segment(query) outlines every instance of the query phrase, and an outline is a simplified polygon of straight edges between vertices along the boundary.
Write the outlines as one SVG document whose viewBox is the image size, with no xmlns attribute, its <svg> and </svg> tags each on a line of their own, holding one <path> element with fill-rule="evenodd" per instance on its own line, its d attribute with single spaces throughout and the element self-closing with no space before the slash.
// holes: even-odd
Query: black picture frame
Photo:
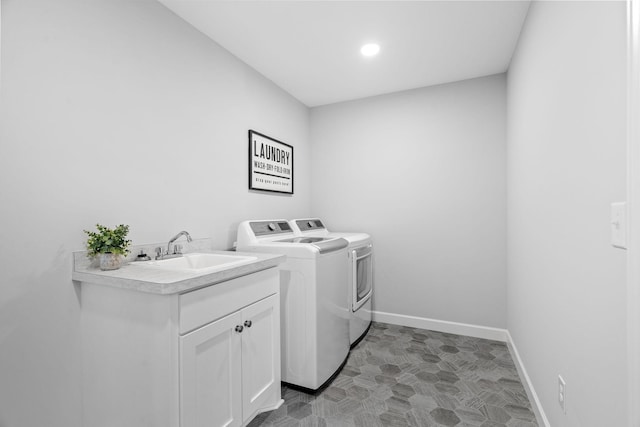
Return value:
<svg viewBox="0 0 640 427">
<path fill-rule="evenodd" d="M 253 130 L 248 130 L 249 150 L 249 190 L 253 190 L 277 193 L 290 194 L 294 194 L 294 159 L 293 146 Z"/>
</svg>

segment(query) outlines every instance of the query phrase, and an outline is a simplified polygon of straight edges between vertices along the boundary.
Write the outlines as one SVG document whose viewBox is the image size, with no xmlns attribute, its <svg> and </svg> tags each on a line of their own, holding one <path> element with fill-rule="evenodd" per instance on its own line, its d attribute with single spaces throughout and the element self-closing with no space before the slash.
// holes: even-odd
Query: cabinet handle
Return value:
<svg viewBox="0 0 640 427">
<path fill-rule="evenodd" d="M 235 328 L 235 330 L 237 333 L 241 333 L 243 331 L 244 327 L 241 325 L 237 325 Z"/>
<path fill-rule="evenodd" d="M 250 320 L 246 320 L 244 323 L 244 325 L 245 327 L 250 328 L 252 325 L 252 321 Z"/>
</svg>

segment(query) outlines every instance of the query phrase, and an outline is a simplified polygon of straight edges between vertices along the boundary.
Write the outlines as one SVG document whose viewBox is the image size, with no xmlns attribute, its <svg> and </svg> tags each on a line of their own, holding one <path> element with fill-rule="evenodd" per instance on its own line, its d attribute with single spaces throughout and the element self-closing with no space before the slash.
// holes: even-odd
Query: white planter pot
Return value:
<svg viewBox="0 0 640 427">
<path fill-rule="evenodd" d="M 114 270 L 119 269 L 122 263 L 122 256 L 118 254 L 112 253 L 103 253 L 99 255 L 100 265 L 100 270 Z"/>
</svg>

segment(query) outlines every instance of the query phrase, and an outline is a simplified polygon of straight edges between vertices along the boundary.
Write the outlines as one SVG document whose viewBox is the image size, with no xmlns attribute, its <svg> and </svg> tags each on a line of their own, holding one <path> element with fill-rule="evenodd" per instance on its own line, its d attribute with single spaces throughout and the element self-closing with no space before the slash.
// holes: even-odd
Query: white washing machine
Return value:
<svg viewBox="0 0 640 427">
<path fill-rule="evenodd" d="M 345 239 L 333 237 L 302 237 L 295 234 L 286 220 L 243 221 L 238 227 L 237 246 L 238 251 L 285 254 L 288 259 L 280 265 L 282 381 L 310 393 L 323 389 L 338 373 L 346 361 L 350 349 L 349 334 L 349 320 L 347 302 L 347 278 L 344 273 L 348 263 L 348 243 Z"/>
<path fill-rule="evenodd" d="M 350 314 L 350 343 L 353 348 L 366 334 L 371 324 L 372 318 L 373 270 L 373 245 L 370 235 L 363 233 L 329 232 L 319 218 L 292 219 L 288 222 L 297 235 L 309 237 L 326 237 L 343 238 L 349 242 L 349 263 L 347 271 L 348 279 L 348 303 Z"/>
</svg>

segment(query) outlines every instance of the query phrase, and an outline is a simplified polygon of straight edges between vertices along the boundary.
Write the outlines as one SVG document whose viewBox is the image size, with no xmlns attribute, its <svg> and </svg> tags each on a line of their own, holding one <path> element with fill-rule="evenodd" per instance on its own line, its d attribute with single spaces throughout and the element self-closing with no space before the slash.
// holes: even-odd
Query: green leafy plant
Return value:
<svg viewBox="0 0 640 427">
<path fill-rule="evenodd" d="M 96 223 L 97 232 L 84 230 L 88 237 L 87 240 L 87 249 L 89 257 L 94 257 L 103 253 L 113 253 L 125 256 L 129 253 L 129 248 L 131 241 L 126 238 L 129 230 L 129 225 L 119 225 L 113 229 L 104 226 Z"/>
</svg>

